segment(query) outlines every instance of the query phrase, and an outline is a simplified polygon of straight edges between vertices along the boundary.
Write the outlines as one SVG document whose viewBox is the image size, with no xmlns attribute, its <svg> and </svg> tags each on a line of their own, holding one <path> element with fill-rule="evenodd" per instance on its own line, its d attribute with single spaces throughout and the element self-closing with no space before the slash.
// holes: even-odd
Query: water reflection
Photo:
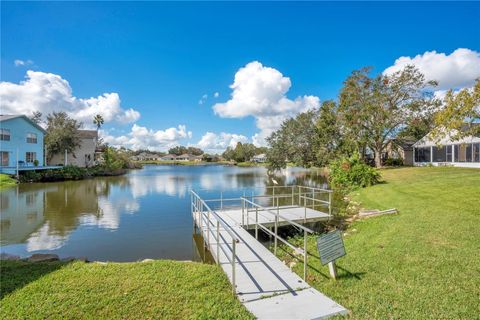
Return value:
<svg viewBox="0 0 480 320">
<path fill-rule="evenodd" d="M 121 261 L 129 261 L 147 258 L 167 258 L 183 260 L 189 260 L 196 256 L 192 243 L 192 225 L 188 195 L 189 189 L 204 190 L 222 190 L 233 193 L 240 189 L 257 187 L 257 192 L 272 184 L 272 178 L 281 184 L 321 185 L 322 181 L 316 174 L 302 169 L 289 168 L 274 176 L 268 175 L 264 168 L 242 168 L 223 166 L 147 166 L 143 169 L 132 171 L 127 175 L 119 177 L 109 177 L 57 183 L 23 184 L 0 192 L 1 213 L 0 218 L 1 235 L 0 242 L 2 251 L 25 256 L 34 252 L 52 252 L 64 256 L 86 256 L 91 259 Z"/>
</svg>

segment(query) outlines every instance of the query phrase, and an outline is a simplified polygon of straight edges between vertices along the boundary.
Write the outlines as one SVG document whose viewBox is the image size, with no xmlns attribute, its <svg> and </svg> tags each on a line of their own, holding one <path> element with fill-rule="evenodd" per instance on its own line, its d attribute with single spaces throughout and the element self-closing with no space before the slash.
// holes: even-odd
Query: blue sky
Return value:
<svg viewBox="0 0 480 320">
<path fill-rule="evenodd" d="M 144 145 L 139 140 L 144 136 L 146 145 L 161 150 L 175 143 L 196 144 L 206 132 L 215 133 L 220 142 L 212 150 L 222 146 L 219 136 L 222 132 L 244 136 L 249 142 L 254 134 L 265 129 L 259 122 L 259 117 L 268 122 L 271 116 L 280 119 L 301 110 L 301 106 L 291 108 L 287 115 L 252 111 L 215 113 L 212 107 L 215 103 L 224 103 L 231 98 L 231 85 L 238 70 L 254 60 L 261 63 L 260 72 L 265 68 L 272 68 L 290 79 L 291 86 L 282 94 L 292 100 L 305 95 L 318 97 L 320 101 L 336 98 L 343 81 L 353 69 L 372 65 L 378 73 L 393 65 L 400 56 L 413 57 L 432 51 L 450 56 L 457 48 L 467 48 L 477 55 L 480 50 L 480 32 L 477 24 L 480 19 L 480 4 L 472 2 L 464 3 L 433 2 L 413 3 L 345 3 L 270 3 L 199 3 L 117 2 L 75 3 L 57 2 L 43 3 L 1 2 L 1 81 L 19 85 L 25 79 L 27 70 L 57 75 L 67 82 L 72 91 L 72 96 L 81 99 L 95 98 L 106 93 L 117 93 L 121 100 L 120 109 L 134 108 L 141 117 L 128 123 L 111 120 L 105 124 L 105 135 L 110 135 L 113 142 L 125 141 L 133 147 L 131 128 L 134 123 L 150 132 L 137 135 L 136 146 Z M 167 133 L 154 137 L 155 132 L 173 128 L 179 132 L 178 125 L 184 125 L 192 133 L 172 137 Z M 21 88 L 14 88 L 12 96 L 20 96 Z M 69 109 L 73 114 L 72 108 L 81 107 L 74 103 Z M 199 103 L 205 93 L 209 98 Z M 125 135 L 123 140 L 113 138 Z M 29 108 L 36 109 L 33 101 Z M 39 80 L 40 85 L 49 85 Z"/>
</svg>

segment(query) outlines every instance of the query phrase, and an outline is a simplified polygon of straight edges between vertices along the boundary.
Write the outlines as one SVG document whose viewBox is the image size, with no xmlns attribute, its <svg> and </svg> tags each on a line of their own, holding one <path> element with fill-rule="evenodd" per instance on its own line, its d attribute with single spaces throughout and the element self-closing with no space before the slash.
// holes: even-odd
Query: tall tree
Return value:
<svg viewBox="0 0 480 320">
<path fill-rule="evenodd" d="M 376 167 L 382 167 L 381 155 L 391 137 L 395 136 L 402 127 L 406 126 L 414 119 L 427 116 L 438 106 L 438 100 L 434 99 L 431 89 L 436 85 L 436 81 L 426 81 L 424 75 L 413 66 L 410 65 L 401 70 L 389 75 L 380 74 L 374 77 L 370 76 L 370 67 L 355 71 L 346 80 L 340 94 L 340 102 L 339 111 L 344 121 L 343 127 L 349 134 L 351 138 L 358 136 L 357 147 L 361 153 L 362 142 L 366 144 L 374 153 Z"/>
<path fill-rule="evenodd" d="M 316 131 L 317 133 L 315 145 L 316 157 L 316 165 L 321 166 L 325 166 L 337 157 L 337 155 L 344 146 L 343 138 L 340 132 L 339 121 L 336 112 L 337 106 L 334 101 L 329 100 L 322 103 L 316 123 Z"/>
<path fill-rule="evenodd" d="M 288 119 L 282 123 L 281 128 L 266 139 L 270 147 L 270 151 L 266 154 L 271 167 L 275 169 L 286 167 L 286 160 L 291 161 L 300 166 L 308 167 L 314 164 L 316 160 L 315 150 L 317 131 L 316 126 L 317 110 L 310 111 L 298 114 L 295 118 Z"/>
<path fill-rule="evenodd" d="M 103 117 L 99 114 L 98 114 L 94 116 L 93 120 L 93 124 L 95 124 L 97 128 L 97 132 L 99 130 L 104 123 L 104 121 Z"/>
<path fill-rule="evenodd" d="M 34 111 L 30 117 L 30 118 L 34 123 L 39 124 L 42 122 L 42 118 L 43 114 L 39 111 Z"/>
<path fill-rule="evenodd" d="M 45 145 L 48 156 L 50 159 L 54 154 L 66 152 L 74 154 L 75 149 L 80 146 L 80 139 L 78 133 L 79 129 L 83 124 L 71 118 L 64 112 L 53 112 L 47 116 L 47 133 L 45 137 Z"/>
<path fill-rule="evenodd" d="M 168 152 L 169 154 L 173 154 L 178 156 L 179 155 L 185 154 L 189 151 L 188 150 L 185 146 L 176 146 L 174 147 L 169 149 Z"/>
<path fill-rule="evenodd" d="M 191 146 L 187 148 L 187 152 L 188 154 L 198 156 L 203 154 L 204 152 L 200 148 L 192 147 Z"/>
<path fill-rule="evenodd" d="M 453 130 L 455 133 L 452 139 L 460 139 L 467 136 L 480 136 L 480 124 L 478 123 L 480 120 L 480 79 L 477 79 L 473 88 L 466 88 L 456 93 L 452 90 L 448 91 L 444 99 L 444 105 L 442 109 L 435 114 L 435 124 L 436 126 L 432 133 L 432 137 L 439 140 L 445 136 L 449 132 Z"/>
</svg>

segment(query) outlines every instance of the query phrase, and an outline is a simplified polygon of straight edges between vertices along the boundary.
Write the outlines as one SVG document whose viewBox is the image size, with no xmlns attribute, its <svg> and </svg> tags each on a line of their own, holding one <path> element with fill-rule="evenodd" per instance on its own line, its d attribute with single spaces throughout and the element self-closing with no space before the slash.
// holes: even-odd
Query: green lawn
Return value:
<svg viewBox="0 0 480 320">
<path fill-rule="evenodd" d="M 363 208 L 378 209 L 398 208 L 400 213 L 396 215 L 371 218 L 354 222 L 344 237 L 347 255 L 338 261 L 340 279 L 333 281 L 328 278 L 328 268 L 320 265 L 314 237 L 310 238 L 309 282 L 321 291 L 349 309 L 354 319 L 478 319 L 480 314 L 480 169 L 440 168 L 408 168 L 383 170 L 382 174 L 386 183 L 363 189 L 354 193 L 352 198 L 362 203 Z M 296 267 L 298 273 L 302 274 L 303 266 L 299 262 Z M 287 262 L 291 258 L 283 252 L 279 255 Z"/>
<path fill-rule="evenodd" d="M 198 263 L 180 262 L 163 260 L 151 262 L 123 263 L 111 263 L 105 264 L 76 262 L 72 263 L 32 263 L 1 261 L 1 319 L 49 319 L 54 318 L 81 319 L 85 318 L 94 319 L 204 319 L 250 319 L 251 315 L 241 304 L 232 293 L 230 284 L 221 269 L 217 266 Z"/>
<path fill-rule="evenodd" d="M 12 178 L 8 175 L 4 174 L 0 174 L 0 189 L 4 187 L 7 187 L 16 185 L 16 180 Z"/>
</svg>

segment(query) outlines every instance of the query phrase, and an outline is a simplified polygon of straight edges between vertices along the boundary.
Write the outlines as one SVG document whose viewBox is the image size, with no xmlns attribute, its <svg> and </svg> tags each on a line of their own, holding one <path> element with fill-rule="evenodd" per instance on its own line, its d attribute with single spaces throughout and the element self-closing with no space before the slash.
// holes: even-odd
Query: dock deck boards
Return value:
<svg viewBox="0 0 480 320">
<path fill-rule="evenodd" d="M 280 215 L 292 221 L 299 223 L 304 223 L 322 221 L 327 221 L 330 217 L 327 213 L 321 211 L 303 207 L 293 206 L 280 206 Z M 227 216 L 236 224 L 242 225 L 242 208 L 238 209 L 233 209 L 219 210 L 218 212 L 223 216 Z M 258 222 L 267 227 L 271 227 L 274 225 L 275 217 L 273 214 L 263 211 L 258 211 Z M 255 226 L 255 212 L 249 211 L 247 220 L 247 211 L 245 210 L 243 219 L 244 227 L 248 229 L 253 229 Z M 290 224 L 280 217 L 278 224 L 280 226 Z M 275 207 L 268 207 L 272 212 L 276 212 L 277 208 Z"/>
<path fill-rule="evenodd" d="M 259 319 L 320 319 L 347 313 L 346 309 L 312 287 L 291 270 L 241 226 L 241 208 L 239 221 L 237 212 L 233 210 L 218 211 L 219 215 L 239 240 L 236 244 L 236 286 L 235 290 L 239 299 L 252 314 Z M 205 222 L 198 221 L 198 217 L 194 214 L 193 216 L 197 225 L 202 226 L 203 236 L 213 256 L 217 260 L 231 282 L 232 282 L 232 266 L 224 252 L 219 248 L 219 254 L 217 258 L 217 244 L 214 236 L 206 233 Z M 219 228 L 221 242 L 218 245 L 231 255 L 232 249 L 231 237 L 225 229 Z M 291 214 L 296 214 L 294 209 Z"/>
</svg>

